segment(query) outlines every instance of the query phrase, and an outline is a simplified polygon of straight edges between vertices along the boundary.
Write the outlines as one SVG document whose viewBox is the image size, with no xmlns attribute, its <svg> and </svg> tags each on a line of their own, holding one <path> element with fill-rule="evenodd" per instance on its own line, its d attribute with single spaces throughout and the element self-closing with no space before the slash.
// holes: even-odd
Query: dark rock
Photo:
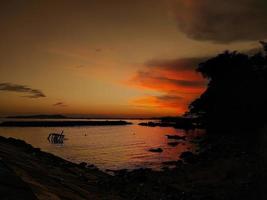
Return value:
<svg viewBox="0 0 267 200">
<path fill-rule="evenodd" d="M 25 182 L 10 168 L 3 162 L 0 159 L 0 192 L 1 196 L 0 199 L 4 199 L 9 200 L 7 199 L 13 200 L 18 199 L 37 200 L 37 198 L 33 192 L 32 191 L 29 185 Z"/>
<path fill-rule="evenodd" d="M 125 176 L 127 174 L 128 170 L 126 169 L 123 169 L 119 170 L 115 170 L 113 171 L 116 176 Z"/>
<path fill-rule="evenodd" d="M 182 140 L 185 140 L 186 138 L 186 136 L 172 135 L 166 135 L 168 139 Z"/>
<path fill-rule="evenodd" d="M 159 123 L 149 122 L 145 123 L 147 122 L 144 122 L 140 123 L 137 125 L 144 126 L 154 127 L 159 125 Z"/>
<path fill-rule="evenodd" d="M 183 161 L 179 160 L 177 161 L 176 162 L 176 167 L 180 167 L 183 166 Z"/>
<path fill-rule="evenodd" d="M 161 148 L 153 148 L 149 149 L 150 152 L 154 152 L 159 153 L 163 152 L 163 149 Z"/>
<path fill-rule="evenodd" d="M 35 148 L 33 149 L 37 152 L 41 152 L 41 149 L 39 148 Z"/>
<path fill-rule="evenodd" d="M 178 142 L 168 142 L 168 145 L 174 147 L 178 145 L 180 143 Z"/>
<path fill-rule="evenodd" d="M 86 162 L 83 162 L 79 163 L 80 168 L 81 167 L 84 168 L 88 165 L 87 164 Z"/>
<path fill-rule="evenodd" d="M 187 152 L 183 152 L 180 156 L 180 157 L 183 161 L 187 163 L 192 164 L 197 162 L 197 156 L 191 152 L 189 151 L 185 151 Z"/>
<path fill-rule="evenodd" d="M 151 176 L 152 170 L 148 168 L 139 168 L 141 169 L 137 169 L 132 171 L 127 174 L 128 179 L 132 182 L 142 183 L 146 182 L 149 176 L 150 174 Z"/>
<path fill-rule="evenodd" d="M 89 164 L 88 163 L 87 168 L 93 169 L 97 169 L 97 167 L 93 164 Z"/>
<path fill-rule="evenodd" d="M 176 165 L 177 163 L 177 161 L 166 161 L 161 164 L 168 165 Z"/>
</svg>

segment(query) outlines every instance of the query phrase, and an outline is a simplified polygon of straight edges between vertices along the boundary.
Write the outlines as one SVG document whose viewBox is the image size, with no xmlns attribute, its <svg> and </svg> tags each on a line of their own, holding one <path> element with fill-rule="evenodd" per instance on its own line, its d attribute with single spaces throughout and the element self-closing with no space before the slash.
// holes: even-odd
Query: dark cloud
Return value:
<svg viewBox="0 0 267 200">
<path fill-rule="evenodd" d="M 177 101 L 182 99 L 185 98 L 180 96 L 174 95 L 169 94 L 171 95 L 166 94 L 168 95 L 157 96 L 157 99 L 161 101 Z"/>
<path fill-rule="evenodd" d="M 63 102 L 58 102 L 54 104 L 53 105 L 53 106 L 66 107 L 67 105 Z"/>
<path fill-rule="evenodd" d="M 200 63 L 207 59 L 203 57 L 196 57 L 194 58 L 185 58 L 168 60 L 164 59 L 151 60 L 145 63 L 145 69 L 138 72 L 135 78 L 135 80 L 145 84 L 148 82 L 159 84 L 160 83 L 180 87 L 202 87 L 206 84 L 204 80 L 195 77 L 196 72 L 195 71 L 199 63 Z M 165 72 L 169 72 L 166 75 Z"/>
<path fill-rule="evenodd" d="M 203 0 L 199 1 L 189 0 L 170 0 L 174 3 L 175 15 L 179 29 L 189 37 L 198 40 L 208 40 L 223 43 L 239 41 L 253 41 L 267 38 L 267 0 Z"/>
<path fill-rule="evenodd" d="M 189 58 L 171 59 L 161 59 L 151 60 L 145 63 L 146 66 L 156 68 L 154 67 L 168 70 L 179 71 L 191 71 L 195 70 L 199 63 L 200 63 L 207 59 L 208 58 L 196 57 L 194 58 Z"/>
<path fill-rule="evenodd" d="M 23 97 L 32 98 L 37 98 L 46 97 L 46 96 L 42 91 L 35 89 L 33 89 L 23 85 L 21 85 L 10 83 L 0 83 L 0 91 L 7 91 L 14 92 L 25 93 L 29 94 Z"/>
</svg>

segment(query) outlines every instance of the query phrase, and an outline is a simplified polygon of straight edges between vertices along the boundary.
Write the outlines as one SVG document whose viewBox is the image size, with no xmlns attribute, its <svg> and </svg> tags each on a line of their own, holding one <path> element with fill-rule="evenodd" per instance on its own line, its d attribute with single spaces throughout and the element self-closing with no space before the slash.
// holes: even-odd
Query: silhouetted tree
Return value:
<svg viewBox="0 0 267 200">
<path fill-rule="evenodd" d="M 227 51 L 200 64 L 197 69 L 209 82 L 206 91 L 197 99 L 190 104 L 189 109 L 189 114 L 197 116 L 206 128 L 214 130 L 221 130 L 236 129 L 249 130 L 252 128 L 260 128 L 266 120 L 267 108 L 267 43 L 261 42 L 263 46 L 264 52 L 259 52 L 253 55 L 248 55 L 241 53 Z"/>
</svg>

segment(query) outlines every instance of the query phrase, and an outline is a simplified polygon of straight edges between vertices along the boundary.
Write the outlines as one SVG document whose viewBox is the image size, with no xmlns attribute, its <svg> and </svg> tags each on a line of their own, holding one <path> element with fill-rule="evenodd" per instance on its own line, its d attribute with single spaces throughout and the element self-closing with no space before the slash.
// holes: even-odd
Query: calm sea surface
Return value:
<svg viewBox="0 0 267 200">
<path fill-rule="evenodd" d="M 24 140 L 28 143 L 43 150 L 54 154 L 66 159 L 77 163 L 82 162 L 86 162 L 95 165 L 102 170 L 111 169 L 135 169 L 143 167 L 149 167 L 158 170 L 163 166 L 161 162 L 168 161 L 178 160 L 179 156 L 182 152 L 190 150 L 195 151 L 196 147 L 193 143 L 189 142 L 197 135 L 201 133 L 197 131 L 189 132 L 185 133 L 185 131 L 168 127 L 149 127 L 139 126 L 138 123 L 146 121 L 143 120 L 126 120 L 133 123 L 132 125 L 120 126 L 93 126 L 71 127 L 28 127 L 24 128 L 16 127 L 0 127 L 0 135 L 3 136 L 16 138 Z M 54 144 L 49 143 L 47 139 L 48 134 L 52 132 L 61 132 L 63 129 L 66 139 L 62 145 Z M 167 139 L 166 134 L 175 135 L 188 135 L 187 140 L 180 143 L 175 147 L 168 146 L 168 142 L 173 141 Z M 151 148 L 157 148 L 159 147 L 163 149 L 163 153 L 155 153 L 147 151 Z"/>
</svg>

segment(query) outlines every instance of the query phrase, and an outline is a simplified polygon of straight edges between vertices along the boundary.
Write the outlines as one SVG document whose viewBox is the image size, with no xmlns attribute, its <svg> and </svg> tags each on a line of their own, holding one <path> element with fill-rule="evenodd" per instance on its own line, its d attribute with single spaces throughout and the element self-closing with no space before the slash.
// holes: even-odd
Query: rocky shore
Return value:
<svg viewBox="0 0 267 200">
<path fill-rule="evenodd" d="M 132 171 L 122 170 L 114 172 L 114 176 L 109 175 L 86 163 L 76 164 L 67 161 L 48 153 L 43 152 L 39 149 L 34 148 L 22 141 L 13 139 L 8 139 L 0 137 L 0 156 L 3 163 L 13 171 L 14 175 L 23 181 L 32 195 L 39 199 L 143 199 L 154 200 L 158 199 L 167 200 L 179 199 L 188 200 L 200 200 L 204 199 L 219 200 L 233 200 L 240 199 L 244 200 L 265 199 L 266 157 L 267 153 L 265 145 L 266 139 L 262 137 L 260 138 L 254 138 L 253 142 L 246 137 L 241 138 L 228 135 L 207 136 L 199 138 L 195 141 L 201 145 L 201 149 L 197 155 L 187 152 L 181 155 L 182 160 L 170 162 L 177 166 L 173 169 L 166 168 L 160 172 L 156 172 L 149 169 L 141 169 Z M 8 189 L 12 190 L 14 189 L 11 185 Z M 1 188 L 6 184 L 1 183 Z"/>
<path fill-rule="evenodd" d="M 190 152 L 186 152 L 181 155 L 182 161 L 173 161 L 169 164 L 175 164 L 177 168 L 171 169 L 166 168 L 163 172 L 155 172 L 148 169 L 142 169 L 129 172 L 124 170 L 117 172 L 115 177 L 113 177 L 111 185 L 114 190 L 119 192 L 125 199 L 163 199 L 204 200 L 208 199 L 215 200 L 243 200 L 266 199 L 264 180 L 260 181 L 259 177 L 266 173 L 259 168 L 266 169 L 259 161 L 259 151 L 257 143 L 252 144 L 247 138 L 242 139 L 230 136 L 219 136 L 213 137 L 210 136 L 203 139 L 199 139 L 200 145 L 203 147 L 197 156 Z"/>
<path fill-rule="evenodd" d="M 118 195 L 111 193 L 113 191 L 105 190 L 100 186 L 101 182 L 105 182 L 111 176 L 100 171 L 93 166 L 84 164 L 77 164 L 70 162 L 48 153 L 43 152 L 39 149 L 31 146 L 23 141 L 10 138 L 8 139 L 0 137 L 0 155 L 1 161 L 9 170 L 5 172 L 1 171 L 3 177 L 9 177 L 9 179 L 1 179 L 0 183 L 1 198 L 6 199 L 18 200 L 19 199 L 39 199 L 43 200 L 52 199 L 70 199 L 74 200 L 91 199 L 121 199 Z M 20 190 L 17 189 L 18 181 Z"/>
<path fill-rule="evenodd" d="M 152 121 L 146 122 L 142 122 L 138 124 L 141 126 L 157 127 L 155 126 L 163 127 L 172 127 L 177 129 L 192 130 L 190 129 L 203 128 L 197 123 L 196 119 L 192 118 L 178 117 L 164 117 L 166 118 L 161 118 L 158 122 Z"/>
</svg>

